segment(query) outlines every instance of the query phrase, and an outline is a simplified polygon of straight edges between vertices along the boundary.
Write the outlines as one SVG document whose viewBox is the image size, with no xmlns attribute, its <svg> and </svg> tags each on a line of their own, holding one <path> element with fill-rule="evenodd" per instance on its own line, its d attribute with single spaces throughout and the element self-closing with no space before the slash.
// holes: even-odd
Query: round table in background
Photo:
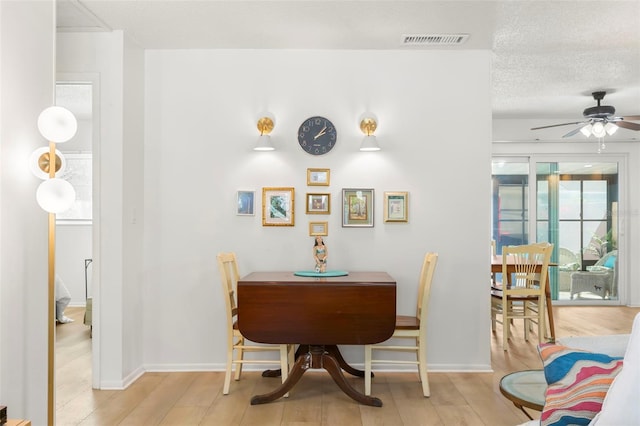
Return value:
<svg viewBox="0 0 640 426">
<path fill-rule="evenodd" d="M 524 409 L 524 407 L 538 411 L 542 411 L 545 400 L 545 392 L 547 385 L 543 370 L 525 370 L 508 374 L 501 379 L 500 384 L 500 392 L 524 413 L 529 419 L 533 419 Z"/>
</svg>

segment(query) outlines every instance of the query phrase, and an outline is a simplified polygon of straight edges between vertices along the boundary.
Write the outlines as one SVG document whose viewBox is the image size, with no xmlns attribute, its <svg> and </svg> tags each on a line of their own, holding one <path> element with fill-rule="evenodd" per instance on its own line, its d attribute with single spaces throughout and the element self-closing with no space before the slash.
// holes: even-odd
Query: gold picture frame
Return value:
<svg viewBox="0 0 640 426">
<path fill-rule="evenodd" d="M 309 235 L 312 236 L 327 236 L 328 234 L 328 222 L 310 222 L 309 225 Z"/>
<path fill-rule="evenodd" d="M 330 214 L 331 208 L 331 193 L 306 193 L 306 214 Z"/>
<path fill-rule="evenodd" d="M 295 222 L 295 202 L 294 204 L 295 190 L 293 187 L 264 187 L 262 190 L 262 226 L 294 226 Z"/>
<path fill-rule="evenodd" d="M 343 216 L 342 227 L 374 227 L 374 189 L 347 188 L 342 190 L 343 206 Z"/>
<path fill-rule="evenodd" d="M 408 192 L 384 192 L 384 222 L 408 222 Z"/>
<path fill-rule="evenodd" d="M 330 169 L 320 168 L 307 168 L 307 186 L 330 186 Z"/>
</svg>

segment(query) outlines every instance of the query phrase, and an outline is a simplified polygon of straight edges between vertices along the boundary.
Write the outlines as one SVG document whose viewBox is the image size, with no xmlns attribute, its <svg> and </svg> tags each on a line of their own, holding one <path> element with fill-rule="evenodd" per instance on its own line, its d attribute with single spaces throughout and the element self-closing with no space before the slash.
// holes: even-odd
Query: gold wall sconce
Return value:
<svg viewBox="0 0 640 426">
<path fill-rule="evenodd" d="M 359 125 L 361 130 L 365 135 L 361 143 L 360 151 L 378 151 L 381 149 L 374 134 L 375 130 L 377 129 L 377 125 L 378 121 L 376 115 L 370 112 L 365 112 L 360 116 L 359 121 Z"/>
<path fill-rule="evenodd" d="M 275 126 L 275 119 L 274 115 L 268 112 L 265 112 L 261 114 L 259 119 L 257 123 L 257 127 L 260 132 L 260 135 L 254 148 L 254 150 L 259 151 L 270 151 L 275 150 L 275 146 L 273 144 L 271 140 L 270 134 Z"/>
</svg>

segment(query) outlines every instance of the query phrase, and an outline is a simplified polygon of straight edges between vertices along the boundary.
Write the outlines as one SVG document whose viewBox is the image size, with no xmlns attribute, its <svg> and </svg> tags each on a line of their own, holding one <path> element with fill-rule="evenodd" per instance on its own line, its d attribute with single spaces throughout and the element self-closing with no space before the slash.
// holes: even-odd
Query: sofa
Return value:
<svg viewBox="0 0 640 426">
<path fill-rule="evenodd" d="M 640 425 L 640 405 L 639 401 L 640 389 L 640 313 L 634 319 L 631 334 L 625 335 L 574 337 L 559 339 L 556 344 L 539 344 L 540 352 L 548 385 L 545 395 L 545 404 L 540 418 L 522 424 L 521 426 L 577 424 L 596 426 L 615 426 Z M 554 364 L 560 364 L 567 374 L 563 376 L 553 369 Z M 562 401 L 568 401 L 563 407 Z"/>
</svg>

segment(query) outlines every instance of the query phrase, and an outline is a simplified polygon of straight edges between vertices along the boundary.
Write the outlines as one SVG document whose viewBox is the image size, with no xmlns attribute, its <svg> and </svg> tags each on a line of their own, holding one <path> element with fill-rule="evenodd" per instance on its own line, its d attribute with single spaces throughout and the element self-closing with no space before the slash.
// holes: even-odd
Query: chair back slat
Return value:
<svg viewBox="0 0 640 426">
<path fill-rule="evenodd" d="M 225 295 L 225 303 L 227 314 L 227 320 L 231 323 L 233 322 L 233 318 L 237 315 L 237 303 L 236 299 L 237 285 L 239 278 L 239 271 L 237 263 L 236 253 L 230 252 L 228 253 L 221 253 L 217 255 L 217 259 L 219 268 L 223 291 Z"/>
<path fill-rule="evenodd" d="M 425 255 L 420 275 L 419 283 L 418 300 L 416 316 L 419 321 L 424 311 L 425 315 L 426 313 L 430 296 L 430 292 L 434 274 L 439 254 L 430 252 Z"/>
<path fill-rule="evenodd" d="M 507 246 L 503 248 L 503 277 L 506 277 L 507 285 L 502 289 L 506 294 L 535 295 L 544 293 L 547 282 L 547 271 L 550 261 L 553 248 L 553 244 L 545 243 L 516 246 Z M 508 273 L 508 265 L 511 265 L 511 273 Z"/>
</svg>

